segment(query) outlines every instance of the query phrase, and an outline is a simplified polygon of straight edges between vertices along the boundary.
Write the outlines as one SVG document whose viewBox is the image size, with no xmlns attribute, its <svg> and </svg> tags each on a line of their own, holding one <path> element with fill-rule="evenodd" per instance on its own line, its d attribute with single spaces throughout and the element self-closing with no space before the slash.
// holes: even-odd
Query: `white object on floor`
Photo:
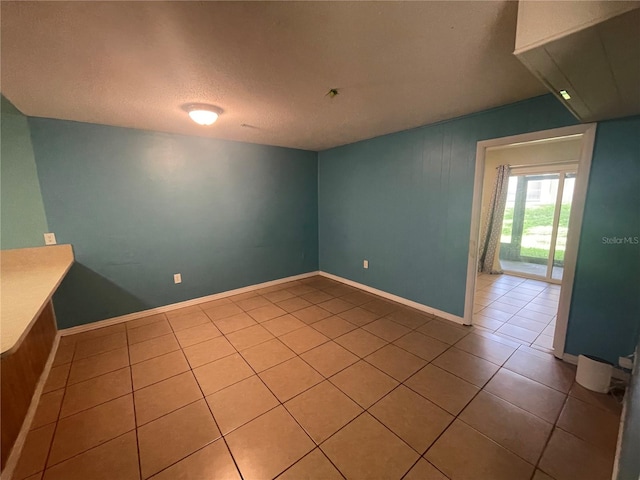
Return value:
<svg viewBox="0 0 640 480">
<path fill-rule="evenodd" d="M 613 367 L 610 363 L 598 358 L 584 355 L 579 355 L 578 360 L 578 366 L 576 376 L 576 382 L 582 386 L 590 390 L 601 393 L 608 393 L 610 385 Z"/>
</svg>

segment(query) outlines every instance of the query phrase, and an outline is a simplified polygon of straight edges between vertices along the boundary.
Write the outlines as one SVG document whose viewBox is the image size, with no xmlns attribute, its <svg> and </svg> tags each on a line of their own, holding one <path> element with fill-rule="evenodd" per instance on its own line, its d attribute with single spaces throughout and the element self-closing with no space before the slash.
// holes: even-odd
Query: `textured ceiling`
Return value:
<svg viewBox="0 0 640 480">
<path fill-rule="evenodd" d="M 545 93 L 544 87 L 513 57 L 517 1 L 459 2 L 10 2 L 2 1 L 1 90 L 25 115 L 64 119 L 315 150 L 320 150 L 505 104 Z M 217 123 L 207 128 L 192 123 L 181 107 L 188 102 L 212 103 L 225 110 Z M 331 87 L 340 89 L 335 99 L 325 95 Z"/>
</svg>

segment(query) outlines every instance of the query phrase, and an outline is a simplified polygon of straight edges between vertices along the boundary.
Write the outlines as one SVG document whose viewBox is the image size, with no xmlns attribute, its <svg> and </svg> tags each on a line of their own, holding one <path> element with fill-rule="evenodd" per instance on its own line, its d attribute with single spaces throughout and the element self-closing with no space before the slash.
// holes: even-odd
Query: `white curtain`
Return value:
<svg viewBox="0 0 640 480">
<path fill-rule="evenodd" d="M 496 252 L 500 242 L 501 238 L 503 220 L 507 197 L 508 186 L 510 171 L 509 165 L 501 165 L 497 167 L 497 173 L 490 203 L 482 232 L 480 244 L 478 270 L 480 272 L 495 274 L 504 273 L 500 270 L 493 269 Z"/>
</svg>

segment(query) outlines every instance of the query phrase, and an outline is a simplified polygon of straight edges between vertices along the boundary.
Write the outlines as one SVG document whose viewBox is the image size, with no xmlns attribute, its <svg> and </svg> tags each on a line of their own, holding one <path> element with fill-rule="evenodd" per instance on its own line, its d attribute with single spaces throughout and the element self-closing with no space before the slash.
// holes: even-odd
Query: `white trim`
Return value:
<svg viewBox="0 0 640 480">
<path fill-rule="evenodd" d="M 464 314 L 464 324 L 472 325 L 473 307 L 477 269 L 478 247 L 481 220 L 480 216 L 485 165 L 485 155 L 487 149 L 516 143 L 523 143 L 578 134 L 583 134 L 582 148 L 570 217 L 570 223 L 571 227 L 568 236 L 565 257 L 565 265 L 562 284 L 569 287 L 561 289 L 554 339 L 554 355 L 559 358 L 563 358 L 569 311 L 576 265 L 578 246 L 590 169 L 597 124 L 593 123 L 559 128 L 481 141 L 477 142 L 473 200 L 472 207 Z"/>
<path fill-rule="evenodd" d="M 459 324 L 463 324 L 463 318 L 410 300 L 366 285 L 341 277 L 323 271 L 319 271 L 320 275 L 346 284 L 379 296 L 413 308 Z"/>
<path fill-rule="evenodd" d="M 464 324 L 468 325 L 472 325 L 473 306 L 477 273 L 479 246 L 478 244 L 480 233 L 482 195 L 485 167 L 485 155 L 487 147 L 482 145 L 483 142 L 478 142 L 476 150 L 476 159 L 474 185 L 472 204 L 470 234 L 465 300 L 464 313 Z"/>
<path fill-rule="evenodd" d="M 588 124 L 580 124 L 564 127 L 509 136 L 479 141 L 478 145 L 485 149 L 495 147 L 508 145 L 534 142 L 538 140 L 545 140 L 578 135 L 586 133 L 590 128 L 595 127 L 596 123 L 590 123 Z"/>
<path fill-rule="evenodd" d="M 536 280 L 547 283 L 557 285 L 561 285 L 561 281 L 553 278 L 547 278 L 544 276 L 535 275 L 533 274 L 520 272 L 516 271 L 512 271 L 507 269 L 503 269 L 504 273 L 508 274 L 509 276 L 513 276 L 526 279 Z"/>
<path fill-rule="evenodd" d="M 256 290 L 276 285 L 306 278 L 318 275 L 318 270 L 306 273 L 261 283 L 189 300 L 149 309 L 86 324 L 59 330 L 61 336 L 66 336 L 93 330 L 121 323 L 156 314 L 162 313 L 211 301 Z"/>
<path fill-rule="evenodd" d="M 550 144 L 564 141 L 581 136 L 583 133 L 577 133 L 573 134 L 558 136 L 551 138 L 545 138 L 534 140 L 527 141 L 523 142 L 517 142 L 505 145 L 501 145 L 490 147 L 492 151 L 510 149 L 517 148 L 525 144 Z"/>
<path fill-rule="evenodd" d="M 47 379 L 53 364 L 59 344 L 60 337 L 60 333 L 57 332 L 49 355 L 32 396 L 28 411 L 24 419 L 20 430 L 4 468 L 0 475 L 0 480 L 7 480 L 11 479 L 23 449 L 26 438 L 29 432 Z"/>
<path fill-rule="evenodd" d="M 620 418 L 618 438 L 617 440 L 612 479 L 619 479 L 619 467 L 622 444 L 622 440 L 626 434 L 625 430 L 627 426 L 627 420 L 630 414 L 628 411 L 632 407 L 632 403 L 637 395 L 628 388 L 624 396 L 623 403 L 623 407 Z M 631 376 L 640 374 L 640 370 L 634 365 L 632 372 L 629 376 L 629 385 L 631 382 Z M 634 351 L 634 359 L 638 359 L 640 352 L 640 344 Z M 639 387 L 637 384 L 635 388 Z"/>
<path fill-rule="evenodd" d="M 567 353 L 564 353 L 562 357 L 562 360 L 568 363 L 573 365 L 577 365 L 578 361 L 578 356 Z"/>
<path fill-rule="evenodd" d="M 573 161 L 571 162 L 560 162 L 553 164 L 548 163 L 546 164 L 537 164 L 517 166 L 510 166 L 512 174 L 511 176 L 519 176 L 534 175 L 540 173 L 567 173 L 576 172 L 579 165 L 579 161 Z"/>
<path fill-rule="evenodd" d="M 631 395 L 628 395 L 625 393 L 623 401 L 623 406 L 621 414 L 619 421 L 619 428 L 617 440 L 616 445 L 616 451 L 614 459 L 614 466 L 611 479 L 619 479 L 620 457 L 622 445 L 622 440 L 624 437 L 626 432 L 625 431 L 626 424 L 625 419 L 627 418 L 629 406 L 631 402 Z"/>
<path fill-rule="evenodd" d="M 564 267 L 553 345 L 555 357 L 562 358 L 565 350 L 566 336 L 568 325 L 568 320 L 573 290 L 579 243 L 592 159 L 597 124 L 589 124 L 584 132 L 582 143 L 581 156 L 575 183 L 569 222 L 570 227 L 568 232 L 565 250 Z"/>
</svg>

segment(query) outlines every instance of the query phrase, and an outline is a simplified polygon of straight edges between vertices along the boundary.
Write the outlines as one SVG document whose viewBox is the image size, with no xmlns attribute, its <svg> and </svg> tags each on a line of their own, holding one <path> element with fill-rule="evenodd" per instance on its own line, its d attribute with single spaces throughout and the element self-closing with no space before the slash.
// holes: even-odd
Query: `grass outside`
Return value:
<svg viewBox="0 0 640 480">
<path fill-rule="evenodd" d="M 522 256 L 544 259 L 547 259 L 551 244 L 552 227 L 554 214 L 554 204 L 527 206 L 524 216 L 523 225 L 523 232 L 520 251 Z M 563 262 L 569 222 L 569 218 L 571 203 L 561 205 L 555 260 Z M 506 207 L 504 216 L 501 243 L 511 243 L 514 207 Z"/>
</svg>

